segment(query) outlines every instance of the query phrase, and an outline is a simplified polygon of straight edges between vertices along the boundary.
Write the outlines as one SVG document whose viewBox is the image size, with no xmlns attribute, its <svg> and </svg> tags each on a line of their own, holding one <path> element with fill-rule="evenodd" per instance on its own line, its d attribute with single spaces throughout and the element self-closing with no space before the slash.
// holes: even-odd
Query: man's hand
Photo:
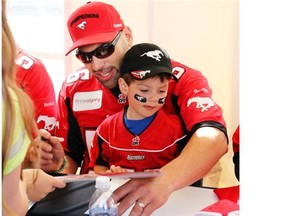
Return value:
<svg viewBox="0 0 288 216">
<path fill-rule="evenodd" d="M 113 193 L 113 197 L 116 202 L 120 202 L 119 207 L 118 205 L 119 215 L 124 214 L 126 210 L 133 206 L 129 215 L 130 216 L 146 215 L 150 215 L 157 209 L 166 203 L 169 197 L 173 191 L 171 188 L 170 183 L 163 180 L 161 176 L 159 177 L 143 179 L 134 179 L 130 180 L 123 185 L 116 189 Z"/>
<path fill-rule="evenodd" d="M 180 155 L 168 163 L 159 170 L 164 174 L 156 178 L 138 179 L 132 179 L 116 189 L 113 193 L 113 197 L 116 202 L 120 202 L 118 208 L 120 216 L 128 209 L 133 206 L 128 216 L 139 216 L 137 215 L 146 216 L 151 215 L 154 211 L 165 204 L 172 192 L 192 184 L 205 176 L 219 160 L 228 150 L 226 135 L 221 131 L 215 128 L 207 127 L 202 127 L 197 130 L 190 139 L 189 141 L 182 151 Z"/>
<path fill-rule="evenodd" d="M 61 166 L 63 163 L 65 154 L 62 146 L 60 142 L 64 139 L 63 138 L 59 138 L 55 136 L 51 136 L 51 134 L 45 130 L 44 129 L 40 129 L 38 133 L 38 137 L 34 140 L 33 146 L 30 148 L 29 153 L 29 158 L 31 162 L 35 164 L 36 163 L 40 160 L 40 166 L 44 171 L 49 173 L 57 171 Z"/>
</svg>

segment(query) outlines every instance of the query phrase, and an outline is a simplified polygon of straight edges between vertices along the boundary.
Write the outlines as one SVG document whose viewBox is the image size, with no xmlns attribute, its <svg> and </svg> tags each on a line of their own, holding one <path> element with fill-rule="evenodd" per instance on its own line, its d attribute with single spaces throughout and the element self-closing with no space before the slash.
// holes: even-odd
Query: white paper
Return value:
<svg viewBox="0 0 288 216">
<path fill-rule="evenodd" d="M 99 176 L 107 176 L 111 178 L 112 179 L 124 179 L 143 178 L 147 178 L 156 177 L 162 175 L 162 173 L 158 170 L 152 170 L 154 171 L 137 172 L 133 172 L 113 173 L 93 173 L 77 175 L 78 174 L 70 174 L 62 176 L 60 176 L 54 177 L 60 179 L 66 182 L 85 181 L 95 181 L 95 178 Z"/>
</svg>

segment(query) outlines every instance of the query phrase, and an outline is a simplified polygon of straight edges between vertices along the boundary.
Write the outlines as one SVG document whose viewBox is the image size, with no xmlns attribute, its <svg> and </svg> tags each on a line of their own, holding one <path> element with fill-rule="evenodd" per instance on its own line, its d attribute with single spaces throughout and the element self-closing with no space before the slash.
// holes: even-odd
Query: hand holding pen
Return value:
<svg viewBox="0 0 288 216">
<path fill-rule="evenodd" d="M 34 145 L 35 146 L 30 149 L 30 161 L 33 163 L 40 160 L 40 168 L 46 172 L 51 173 L 56 171 L 60 168 L 63 163 L 64 158 L 65 154 L 62 146 L 60 142 L 61 142 L 65 139 L 59 137 L 53 136 L 47 131 L 43 129 L 40 129 L 38 133 L 38 137 L 34 140 Z"/>
</svg>

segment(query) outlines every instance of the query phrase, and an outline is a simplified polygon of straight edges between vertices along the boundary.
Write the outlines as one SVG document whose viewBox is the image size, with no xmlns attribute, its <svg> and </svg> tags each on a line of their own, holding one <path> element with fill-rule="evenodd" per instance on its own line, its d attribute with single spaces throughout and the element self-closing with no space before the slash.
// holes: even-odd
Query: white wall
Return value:
<svg viewBox="0 0 288 216">
<path fill-rule="evenodd" d="M 191 67 L 200 70 L 208 78 L 210 85 L 214 91 L 213 98 L 223 109 L 224 115 L 227 125 L 230 142 L 229 151 L 215 168 L 205 179 L 204 183 L 208 186 L 216 186 L 223 187 L 238 184 L 234 174 L 233 164 L 231 159 L 233 155 L 231 137 L 239 122 L 239 25 L 238 21 L 239 17 L 239 2 L 235 0 L 181 0 L 177 1 L 159 0 L 141 0 L 135 1 L 121 0 L 103 1 L 112 4 L 119 12 L 125 24 L 129 26 L 132 30 L 134 35 L 134 44 L 142 42 L 152 42 L 162 46 L 170 53 L 171 58 L 179 61 Z M 74 52 L 66 58 L 66 74 L 82 65 L 75 57 Z M 86 3 L 86 0 L 74 0 L 68 4 L 65 13 L 66 18 L 73 10 Z M 66 51 L 71 44 L 70 38 L 67 35 L 66 40 Z M 223 169 L 220 175 L 217 172 L 220 166 Z M 217 175 L 213 174 L 215 170 Z"/>
</svg>

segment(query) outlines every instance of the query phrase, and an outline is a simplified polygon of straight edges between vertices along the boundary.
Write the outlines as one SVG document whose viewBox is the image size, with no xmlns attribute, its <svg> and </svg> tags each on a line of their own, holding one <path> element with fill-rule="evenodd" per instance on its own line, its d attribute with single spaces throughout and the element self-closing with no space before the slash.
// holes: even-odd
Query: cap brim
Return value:
<svg viewBox="0 0 288 216">
<path fill-rule="evenodd" d="M 160 71 L 156 73 L 159 74 L 167 74 L 171 76 L 171 78 L 177 82 L 178 82 L 178 78 L 172 73 L 165 71 Z"/>
<path fill-rule="evenodd" d="M 178 82 L 178 78 L 165 67 L 157 66 L 150 67 L 152 66 L 148 67 L 145 67 L 140 69 L 144 71 L 147 70 L 153 71 L 153 72 L 145 76 L 145 79 L 147 79 L 158 74 L 167 74 L 171 76 L 171 78 L 177 82 Z M 144 79 L 140 79 L 138 80 L 142 80 Z"/>
<path fill-rule="evenodd" d="M 110 32 L 106 33 L 99 33 L 82 38 L 74 43 L 70 48 L 66 54 L 64 55 L 66 56 L 75 49 L 79 47 L 94 44 L 99 44 L 109 42 L 113 40 L 117 33 L 118 32 Z"/>
</svg>

